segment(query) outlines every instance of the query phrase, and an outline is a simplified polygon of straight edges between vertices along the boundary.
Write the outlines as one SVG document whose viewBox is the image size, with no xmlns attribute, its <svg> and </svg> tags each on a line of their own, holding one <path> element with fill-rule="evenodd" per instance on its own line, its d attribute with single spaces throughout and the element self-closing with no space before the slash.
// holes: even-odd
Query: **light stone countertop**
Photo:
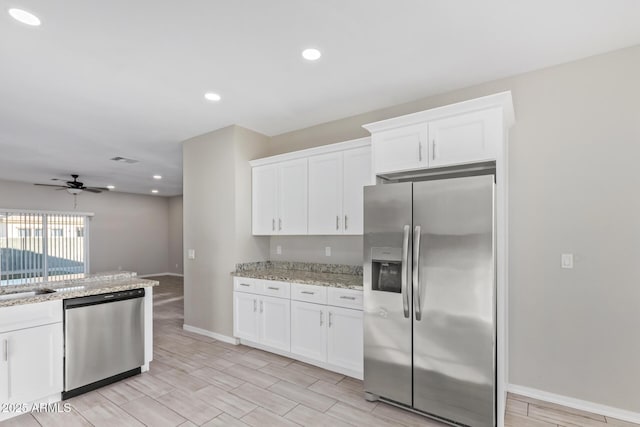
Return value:
<svg viewBox="0 0 640 427">
<path fill-rule="evenodd" d="M 268 280 L 297 283 L 357 290 L 363 290 L 362 276 L 354 274 L 346 274 L 288 269 L 266 268 L 267 269 L 238 271 L 232 272 L 232 276 Z"/>
<path fill-rule="evenodd" d="M 108 272 L 91 275 L 87 275 L 85 278 L 61 281 L 45 282 L 34 284 L 14 286 L 4 286 L 0 287 L 0 297 L 13 293 L 35 291 L 43 289 L 60 290 L 56 292 L 41 294 L 19 298 L 0 299 L 0 307 L 4 307 L 44 302 L 46 301 L 67 299 L 100 294 L 141 288 L 146 287 L 153 287 L 159 285 L 158 281 L 149 280 L 138 278 L 135 273 L 121 272 Z"/>
</svg>

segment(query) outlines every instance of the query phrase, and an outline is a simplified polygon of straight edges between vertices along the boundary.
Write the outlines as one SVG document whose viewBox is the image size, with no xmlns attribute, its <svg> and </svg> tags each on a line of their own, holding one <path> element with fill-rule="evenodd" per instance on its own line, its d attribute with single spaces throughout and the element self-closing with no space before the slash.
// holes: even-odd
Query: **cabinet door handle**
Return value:
<svg viewBox="0 0 640 427">
<path fill-rule="evenodd" d="M 264 310 L 263 305 L 263 301 L 260 301 L 260 313 L 263 313 Z"/>
<path fill-rule="evenodd" d="M 323 324 L 323 313 L 324 312 L 320 311 L 320 326 L 324 325 Z"/>
<path fill-rule="evenodd" d="M 348 219 L 347 215 L 345 215 L 344 220 L 344 229 L 347 230 L 348 228 Z"/>
<path fill-rule="evenodd" d="M 278 290 L 281 288 L 276 287 L 268 286 L 267 289 L 272 290 Z"/>
<path fill-rule="evenodd" d="M 313 295 L 315 294 L 315 292 L 307 291 L 301 291 L 302 294 L 306 294 Z"/>
<path fill-rule="evenodd" d="M 433 150 L 432 156 L 432 160 L 435 160 L 436 158 L 436 139 L 434 138 L 432 142 L 432 152 Z"/>
<path fill-rule="evenodd" d="M 336 230 L 339 230 L 339 217 L 337 214 L 336 219 Z"/>
<path fill-rule="evenodd" d="M 329 311 L 328 314 L 328 327 L 332 327 L 332 312 Z"/>
<path fill-rule="evenodd" d="M 282 229 L 282 220 L 280 217 L 278 220 L 278 230 L 281 231 Z"/>
<path fill-rule="evenodd" d="M 356 298 L 352 296 L 340 296 L 340 299 L 342 299 L 355 300 Z"/>
<path fill-rule="evenodd" d="M 9 349 L 9 341 L 8 339 L 4 339 L 3 342 L 3 359 L 6 363 L 8 361 Z"/>
<path fill-rule="evenodd" d="M 419 155 L 419 160 L 421 163 L 422 159 L 422 147 L 420 139 L 418 142 L 418 146 L 419 150 L 418 149 Z"/>
<path fill-rule="evenodd" d="M 255 298 L 253 301 L 253 312 L 255 313 L 257 310 L 257 301 Z"/>
<path fill-rule="evenodd" d="M 275 218 L 272 218 L 272 231 L 275 231 Z"/>
</svg>

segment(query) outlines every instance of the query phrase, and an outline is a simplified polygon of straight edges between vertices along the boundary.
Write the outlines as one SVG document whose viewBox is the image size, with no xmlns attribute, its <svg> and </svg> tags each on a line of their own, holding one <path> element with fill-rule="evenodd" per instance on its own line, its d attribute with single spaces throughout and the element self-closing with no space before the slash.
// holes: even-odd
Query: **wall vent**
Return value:
<svg viewBox="0 0 640 427">
<path fill-rule="evenodd" d="M 116 157 L 109 159 L 117 162 L 130 164 L 134 164 L 140 162 L 137 160 L 131 159 L 123 157 L 118 156 Z"/>
</svg>

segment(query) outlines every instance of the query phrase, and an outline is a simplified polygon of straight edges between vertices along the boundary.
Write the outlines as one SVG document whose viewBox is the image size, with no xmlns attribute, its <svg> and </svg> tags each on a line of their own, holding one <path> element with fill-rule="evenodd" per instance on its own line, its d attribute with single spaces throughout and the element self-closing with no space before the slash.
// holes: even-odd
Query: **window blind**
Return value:
<svg viewBox="0 0 640 427">
<path fill-rule="evenodd" d="M 88 217 L 84 215 L 39 213 L 26 211 L 22 212 L 0 212 L 0 286 L 23 284 L 51 280 L 62 280 L 76 277 L 87 272 Z"/>
</svg>

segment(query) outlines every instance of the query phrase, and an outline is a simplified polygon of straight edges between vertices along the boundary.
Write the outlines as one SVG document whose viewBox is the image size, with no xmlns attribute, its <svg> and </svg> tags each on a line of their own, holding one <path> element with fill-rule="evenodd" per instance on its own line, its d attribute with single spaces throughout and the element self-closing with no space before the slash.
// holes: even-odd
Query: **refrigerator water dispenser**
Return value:
<svg viewBox="0 0 640 427">
<path fill-rule="evenodd" d="M 401 248 L 391 248 L 385 247 L 383 248 L 372 248 L 372 290 L 377 291 L 397 293 L 401 293 L 401 273 L 402 269 Z"/>
</svg>

